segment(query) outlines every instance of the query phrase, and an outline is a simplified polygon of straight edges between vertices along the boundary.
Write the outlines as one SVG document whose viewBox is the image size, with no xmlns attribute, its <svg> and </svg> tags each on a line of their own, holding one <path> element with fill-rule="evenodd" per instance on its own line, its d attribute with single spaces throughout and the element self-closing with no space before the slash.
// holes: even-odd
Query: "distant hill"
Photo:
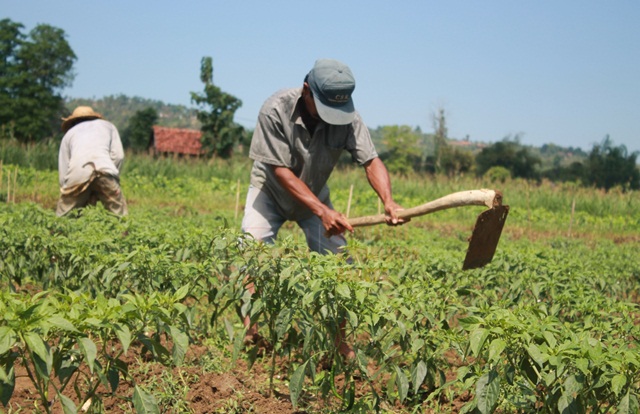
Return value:
<svg viewBox="0 0 640 414">
<path fill-rule="evenodd" d="M 158 126 L 194 129 L 200 129 L 200 124 L 196 116 L 196 110 L 182 105 L 168 104 L 160 101 L 137 97 L 130 97 L 121 94 L 95 99 L 89 99 L 77 98 L 68 100 L 65 105 L 71 113 L 76 106 L 83 105 L 88 105 L 112 122 L 122 131 L 127 125 L 130 117 L 138 111 L 150 107 L 155 109 L 159 115 Z M 574 162 L 581 162 L 585 160 L 588 154 L 580 148 L 562 147 L 555 144 L 545 144 L 541 147 L 525 146 L 531 154 L 539 157 L 541 161 L 540 169 L 545 170 L 561 166 L 565 167 L 570 165 Z M 449 139 L 448 144 L 463 150 L 467 150 L 475 155 L 491 143 L 470 141 L 466 139 L 461 140 Z M 421 144 L 425 155 L 432 154 L 434 149 L 433 134 L 423 132 L 418 128 L 414 131 L 422 137 Z M 386 150 L 381 138 L 381 126 L 376 129 L 370 129 L 371 136 L 380 154 Z"/>
<path fill-rule="evenodd" d="M 159 116 L 158 125 L 168 127 L 172 127 L 194 129 L 200 129 L 200 124 L 196 116 L 196 110 L 182 105 L 166 104 L 160 101 L 136 97 L 130 97 L 123 95 L 106 96 L 99 99 L 92 99 L 76 98 L 68 100 L 65 104 L 70 114 L 75 107 L 82 105 L 90 106 L 97 112 L 101 114 L 121 131 L 127 126 L 130 117 L 138 111 L 151 107 L 155 109 Z"/>
</svg>

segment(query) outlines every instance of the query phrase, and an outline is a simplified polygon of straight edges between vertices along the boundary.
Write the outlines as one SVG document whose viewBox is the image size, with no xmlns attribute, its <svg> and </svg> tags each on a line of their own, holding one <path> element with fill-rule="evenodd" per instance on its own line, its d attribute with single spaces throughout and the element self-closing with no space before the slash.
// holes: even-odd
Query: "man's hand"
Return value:
<svg viewBox="0 0 640 414">
<path fill-rule="evenodd" d="M 385 207 L 385 219 L 388 225 L 394 226 L 403 224 L 411 220 L 398 218 L 397 211 L 404 209 L 393 200 L 391 189 L 391 184 L 388 172 L 384 164 L 380 159 L 377 157 L 364 164 L 364 166 L 369 183 L 383 202 Z"/>
<path fill-rule="evenodd" d="M 385 205 L 385 213 L 386 215 L 385 220 L 388 225 L 393 226 L 401 225 L 405 223 L 410 221 L 410 218 L 403 219 L 398 217 L 397 212 L 404 209 L 394 201 L 392 200 Z"/>
<path fill-rule="evenodd" d="M 331 236 L 343 233 L 348 230 L 348 231 L 353 232 L 354 230 L 344 215 L 332 209 L 326 208 L 319 216 L 322 222 L 327 234 Z"/>
<path fill-rule="evenodd" d="M 289 168 L 284 167 L 274 166 L 273 168 L 276 177 L 282 186 L 297 200 L 306 206 L 316 215 L 322 220 L 323 226 L 328 236 L 341 234 L 347 231 L 353 232 L 353 228 L 349 223 L 346 217 L 340 213 L 328 207 L 320 201 L 302 181 L 297 177 L 293 173 Z"/>
</svg>

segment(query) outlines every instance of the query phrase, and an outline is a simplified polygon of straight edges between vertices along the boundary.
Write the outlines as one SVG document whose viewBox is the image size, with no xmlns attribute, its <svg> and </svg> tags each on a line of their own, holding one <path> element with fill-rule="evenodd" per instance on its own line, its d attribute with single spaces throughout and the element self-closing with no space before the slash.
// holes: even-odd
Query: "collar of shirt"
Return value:
<svg viewBox="0 0 640 414">
<path fill-rule="evenodd" d="M 299 93 L 296 99 L 296 103 L 293 108 L 292 112 L 290 115 L 290 120 L 294 123 L 303 126 L 313 137 L 315 130 L 325 121 L 313 119 L 308 113 L 304 105 L 304 101 L 302 97 L 302 89 L 301 87 Z"/>
</svg>

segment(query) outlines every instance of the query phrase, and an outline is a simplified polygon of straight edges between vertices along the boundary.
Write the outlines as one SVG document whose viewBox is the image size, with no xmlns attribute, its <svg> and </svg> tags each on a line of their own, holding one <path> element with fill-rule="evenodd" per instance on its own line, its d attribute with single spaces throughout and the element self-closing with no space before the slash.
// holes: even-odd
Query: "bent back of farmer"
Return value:
<svg viewBox="0 0 640 414">
<path fill-rule="evenodd" d="M 62 130 L 65 134 L 61 143 L 58 162 L 60 191 L 61 193 L 56 212 L 57 216 L 62 216 L 74 209 L 96 204 L 99 200 L 106 209 L 117 215 L 126 215 L 128 211 L 126 201 L 122 193 L 119 180 L 124 158 L 124 153 L 122 143 L 117 128 L 88 106 L 78 106 L 69 118 L 63 118 Z"/>
</svg>

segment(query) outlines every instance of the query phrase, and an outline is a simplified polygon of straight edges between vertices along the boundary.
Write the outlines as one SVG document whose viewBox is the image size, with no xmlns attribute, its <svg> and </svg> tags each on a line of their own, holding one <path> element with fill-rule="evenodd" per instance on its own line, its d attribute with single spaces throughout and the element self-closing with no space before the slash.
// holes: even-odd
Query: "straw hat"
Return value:
<svg viewBox="0 0 640 414">
<path fill-rule="evenodd" d="M 103 119 L 102 115 L 94 111 L 91 107 L 87 106 L 77 106 L 74 110 L 70 117 L 62 118 L 63 121 L 62 126 L 62 131 L 66 133 L 69 129 L 78 123 L 85 120 L 96 119 Z"/>
</svg>

